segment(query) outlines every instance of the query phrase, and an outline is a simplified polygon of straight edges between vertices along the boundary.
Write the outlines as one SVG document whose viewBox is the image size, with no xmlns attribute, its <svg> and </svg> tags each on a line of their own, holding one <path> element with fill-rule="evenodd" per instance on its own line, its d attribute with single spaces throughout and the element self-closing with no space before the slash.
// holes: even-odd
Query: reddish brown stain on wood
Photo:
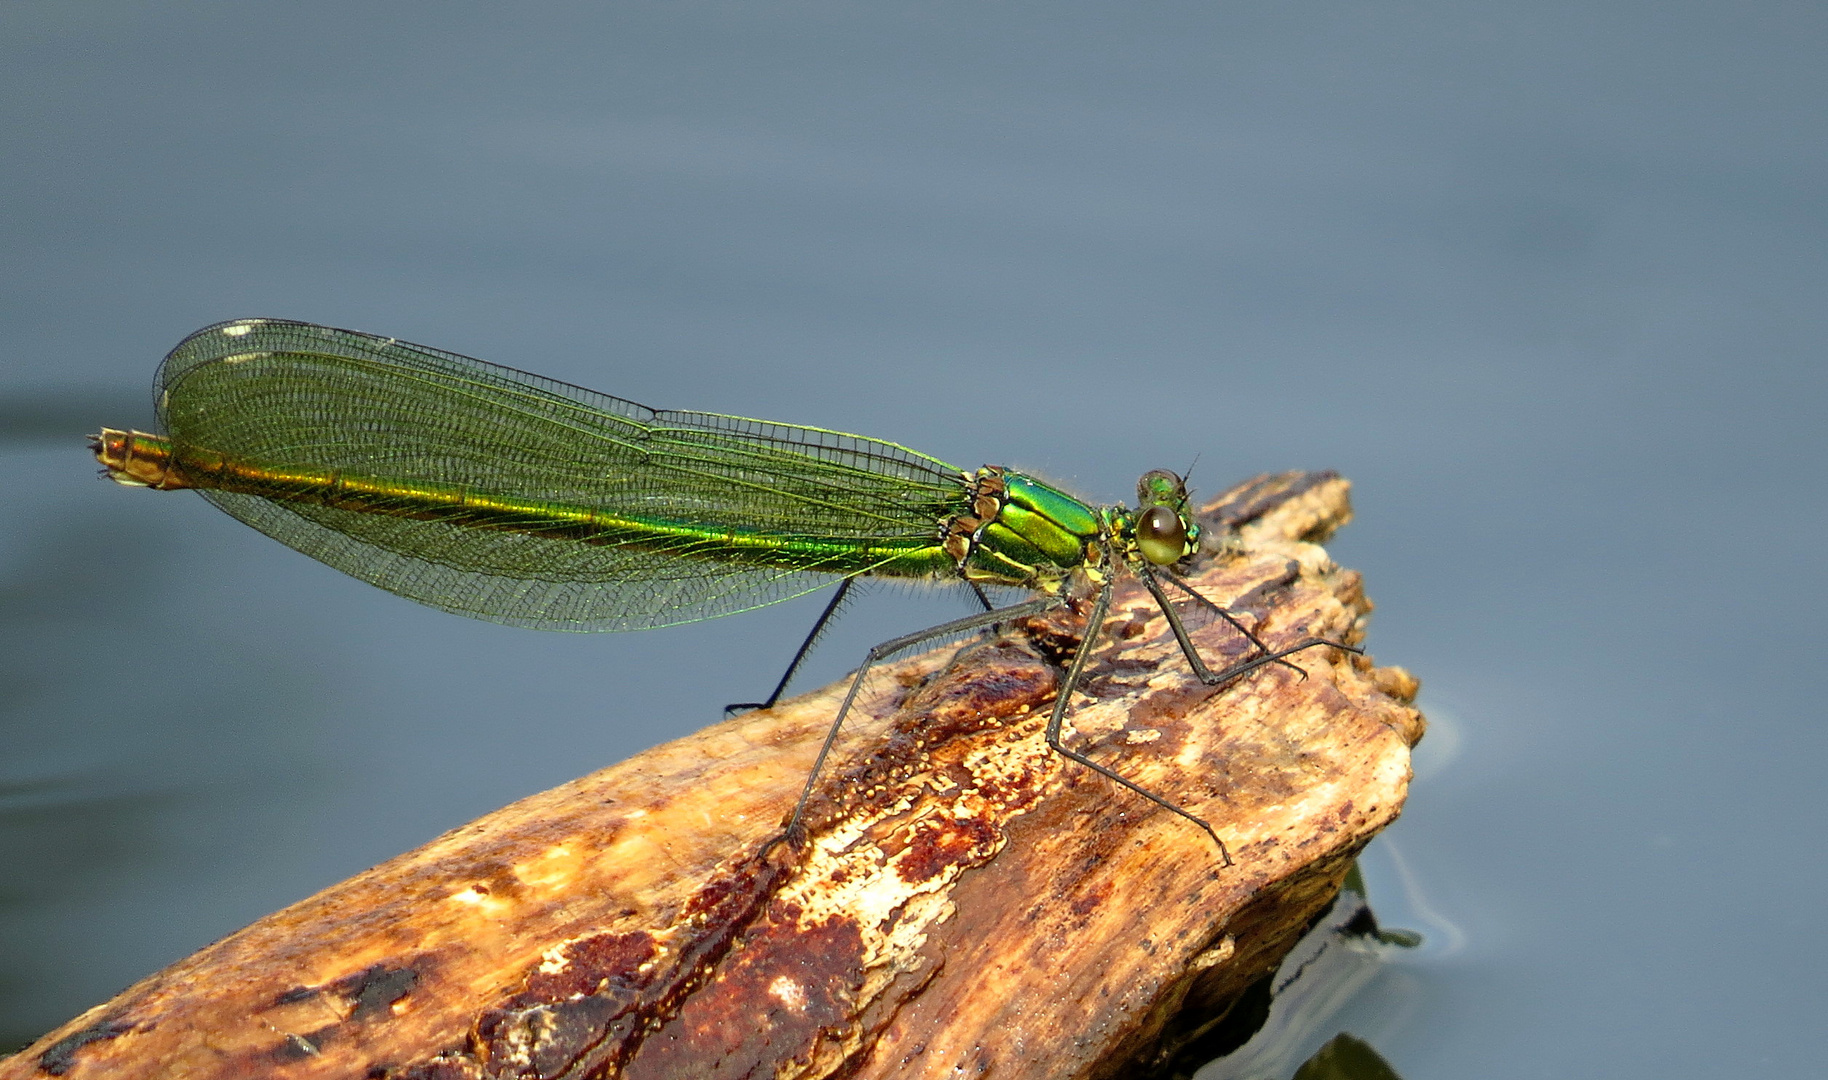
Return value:
<svg viewBox="0 0 1828 1080">
<path fill-rule="evenodd" d="M 975 864 L 989 856 L 1003 837 L 1001 832 L 988 822 L 976 817 L 950 822 L 926 822 L 915 828 L 912 841 L 905 849 L 906 857 L 897 867 L 896 872 L 907 883 L 920 883 L 932 880 L 948 867 Z"/>
<path fill-rule="evenodd" d="M 860 930 L 849 920 L 832 918 L 811 926 L 798 926 L 792 919 L 768 924 L 745 938 L 740 949 L 670 1022 L 646 1041 L 622 1074 L 628 1080 L 649 1077 L 687 1077 L 720 1078 L 773 1076 L 786 1065 L 810 1063 L 833 1037 L 852 1024 L 862 949 Z"/>
</svg>

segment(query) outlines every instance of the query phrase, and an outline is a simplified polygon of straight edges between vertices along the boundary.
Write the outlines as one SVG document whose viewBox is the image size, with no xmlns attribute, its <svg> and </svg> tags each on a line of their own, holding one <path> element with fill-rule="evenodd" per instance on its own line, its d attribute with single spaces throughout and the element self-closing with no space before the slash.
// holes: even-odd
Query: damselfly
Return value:
<svg viewBox="0 0 1828 1080">
<path fill-rule="evenodd" d="M 164 360 L 154 386 L 163 435 L 104 429 L 92 445 L 110 478 L 156 489 L 193 488 L 239 520 L 339 570 L 408 598 L 460 614 L 546 629 L 631 631 L 746 611 L 836 584 L 838 590 L 765 706 L 775 701 L 851 584 L 864 577 L 963 580 L 986 610 L 875 646 L 853 678 L 783 835 L 798 838 L 808 798 L 871 666 L 926 641 L 965 634 L 1077 602 L 1089 602 L 1087 629 L 1068 667 L 1045 731 L 1051 749 L 1201 827 L 1226 850 L 1209 823 L 1061 743 L 1062 723 L 1123 572 L 1136 575 L 1153 595 L 1196 676 L 1217 685 L 1316 645 L 1359 650 L 1315 637 L 1273 651 L 1232 615 L 1180 580 L 1202 541 L 1181 476 L 1159 469 L 1140 478 L 1137 508 L 1090 505 L 1032 476 L 999 465 L 966 471 L 895 444 L 828 430 L 708 413 L 656 410 L 528 373 L 392 339 L 298 322 L 248 318 L 207 327 L 184 340 Z M 1251 658 L 1216 672 L 1204 662 L 1163 586 L 1172 586 L 1224 619 L 1256 647 Z M 1035 595 L 1018 603 L 992 608 L 980 586 L 1017 586 Z"/>
</svg>

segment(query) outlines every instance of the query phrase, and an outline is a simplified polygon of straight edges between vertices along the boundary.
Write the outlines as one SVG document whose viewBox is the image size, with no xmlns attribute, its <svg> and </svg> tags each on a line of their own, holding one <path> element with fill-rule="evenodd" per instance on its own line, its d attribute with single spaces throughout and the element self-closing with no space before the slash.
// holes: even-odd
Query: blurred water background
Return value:
<svg viewBox="0 0 1828 1080">
<path fill-rule="evenodd" d="M 1335 467 L 1354 480 L 1359 517 L 1331 546 L 1380 603 L 1368 646 L 1422 676 L 1431 729 L 1408 810 L 1364 860 L 1373 907 L 1428 940 L 1384 962 L 1338 1021 L 1406 1078 L 1799 1075 L 1821 1068 L 1824 712 L 1819 693 L 1828 260 L 1828 9 L 1819 4 L 1582 3 L 1353 5 L 838 3 L 402 4 L 13 3 L 0 11 L 0 680 L 0 1048 L 14 1046 L 248 921 L 503 804 L 698 727 L 769 687 L 821 598 L 683 628 L 628 635 L 547 635 L 449 617 L 343 578 L 184 495 L 130 491 L 98 480 L 83 434 L 151 422 L 147 388 L 159 357 L 190 330 L 226 317 L 272 315 L 365 329 L 505 363 L 654 405 L 750 414 L 891 438 L 958 464 L 1028 467 L 1095 499 L 1124 499 L 1142 470 L 1187 464 L 1208 494 L 1259 471 Z M 873 642 L 963 610 L 958 597 L 879 589 L 854 605 L 802 686 L 839 675 Z"/>
</svg>

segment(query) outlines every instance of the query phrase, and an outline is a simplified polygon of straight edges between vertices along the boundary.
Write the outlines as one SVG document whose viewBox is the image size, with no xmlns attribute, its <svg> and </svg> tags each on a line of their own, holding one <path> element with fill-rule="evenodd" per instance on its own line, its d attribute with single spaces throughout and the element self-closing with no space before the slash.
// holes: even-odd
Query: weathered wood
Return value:
<svg viewBox="0 0 1828 1080">
<path fill-rule="evenodd" d="M 1209 838 L 1190 825 L 1047 751 L 1040 736 L 1065 651 L 1082 630 L 1070 613 L 1036 619 L 990 642 L 913 657 L 874 679 L 810 815 L 810 844 L 757 855 L 794 801 L 842 686 L 737 718 L 501 810 L 247 927 L 86 1013 L 0 1065 L 0 1077 L 510 1077 L 1011 1076 L 1087 1077 L 1145 1073 L 1280 957 L 1336 891 L 1356 852 L 1400 810 L 1409 774 L 1408 751 L 1424 729 L 1409 675 L 1323 646 L 1296 656 L 1307 677 L 1274 665 L 1215 690 L 1193 679 L 1146 591 L 1123 589 L 1070 720 L 1070 742 L 1213 822 L 1237 860 L 1225 869 Z M 1346 482 L 1326 473 L 1257 478 L 1206 509 L 1220 542 L 1193 582 L 1278 645 L 1315 635 L 1357 642 L 1369 609 L 1356 574 L 1336 567 L 1317 544 L 1350 517 Z M 1191 617 L 1208 659 L 1230 662 L 1248 651 L 1232 630 Z"/>
</svg>

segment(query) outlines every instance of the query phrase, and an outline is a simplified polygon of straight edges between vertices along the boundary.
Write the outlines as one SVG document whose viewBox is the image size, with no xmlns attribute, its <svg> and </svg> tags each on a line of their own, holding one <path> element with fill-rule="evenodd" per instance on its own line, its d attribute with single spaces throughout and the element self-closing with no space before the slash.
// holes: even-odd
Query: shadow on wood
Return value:
<svg viewBox="0 0 1828 1080">
<path fill-rule="evenodd" d="M 1295 656 L 1307 676 L 1273 665 L 1216 689 L 1194 679 L 1150 596 L 1133 581 L 1121 589 L 1069 719 L 1068 743 L 1212 822 L 1237 859 L 1228 869 L 1200 830 L 1046 750 L 1041 734 L 1065 652 L 1084 629 L 1070 612 L 1033 619 L 992 641 L 915 656 L 874 677 L 809 813 L 810 842 L 757 855 L 793 805 L 843 685 L 730 720 L 499 811 L 271 916 L 154 975 L 0 1063 L 0 1077 L 505 1077 L 1014 1076 L 1085 1077 L 1147 1074 L 1272 967 L 1334 895 L 1358 850 L 1399 813 L 1422 724 L 1409 675 L 1324 646 Z M 1370 607 L 1356 573 L 1336 567 L 1317 544 L 1350 518 L 1347 483 L 1333 475 L 1291 473 L 1249 481 L 1203 511 L 1217 542 L 1190 581 L 1277 647 L 1312 635 L 1357 643 Z M 1246 657 L 1248 642 L 1187 606 L 1195 640 L 1214 667 Z"/>
</svg>

